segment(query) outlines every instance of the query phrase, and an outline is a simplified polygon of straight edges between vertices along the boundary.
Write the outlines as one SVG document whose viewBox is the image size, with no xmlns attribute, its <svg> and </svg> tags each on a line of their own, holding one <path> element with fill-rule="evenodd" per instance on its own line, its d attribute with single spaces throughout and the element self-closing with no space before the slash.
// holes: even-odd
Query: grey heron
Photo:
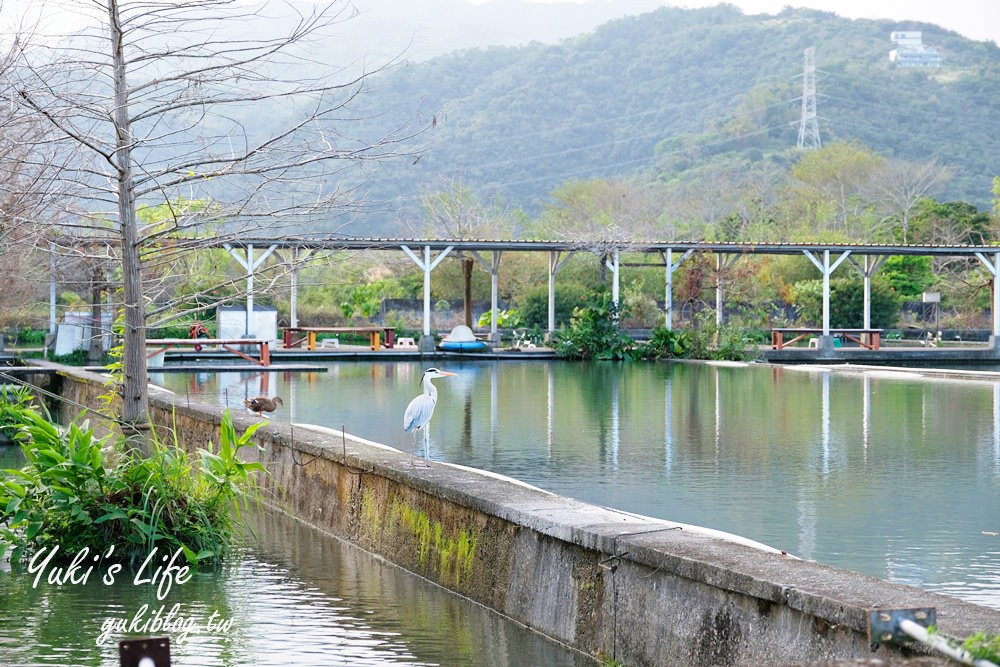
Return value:
<svg viewBox="0 0 1000 667">
<path fill-rule="evenodd" d="M 453 373 L 434 368 L 429 368 L 423 373 L 422 382 L 423 392 L 412 400 L 407 407 L 404 414 L 403 423 L 404 432 L 413 432 L 429 425 L 437 400 L 437 390 L 432 381 L 433 379 L 457 375 Z M 425 459 L 426 457 L 427 429 L 424 433 L 425 447 Z"/>
</svg>

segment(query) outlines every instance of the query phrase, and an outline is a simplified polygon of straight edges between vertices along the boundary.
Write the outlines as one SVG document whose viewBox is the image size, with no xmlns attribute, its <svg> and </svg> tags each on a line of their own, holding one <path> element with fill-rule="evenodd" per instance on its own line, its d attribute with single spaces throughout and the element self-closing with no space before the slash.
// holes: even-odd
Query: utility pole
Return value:
<svg viewBox="0 0 1000 667">
<path fill-rule="evenodd" d="M 818 126 L 816 106 L 816 85 L 815 46 L 804 49 L 803 87 L 801 117 L 797 145 L 799 149 L 813 150 L 820 147 L 821 143 Z"/>
</svg>

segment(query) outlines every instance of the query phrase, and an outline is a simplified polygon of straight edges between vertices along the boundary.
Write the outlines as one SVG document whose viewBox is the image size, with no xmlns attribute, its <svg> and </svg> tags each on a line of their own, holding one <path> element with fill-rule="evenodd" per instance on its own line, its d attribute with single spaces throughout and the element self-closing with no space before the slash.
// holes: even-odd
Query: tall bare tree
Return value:
<svg viewBox="0 0 1000 667">
<path fill-rule="evenodd" d="M 625 239 L 636 239 L 649 232 L 655 213 L 645 190 L 635 182 L 620 180 L 612 181 L 591 180 L 568 182 L 551 193 L 555 203 L 547 205 L 541 217 L 540 224 L 543 234 L 552 238 L 578 240 L 587 245 L 618 241 Z"/>
<path fill-rule="evenodd" d="M 346 1 L 296 5 L 272 2 L 254 6 L 232 0 L 79 0 L 63 3 L 66 11 L 81 11 L 78 34 L 55 41 L 24 35 L 4 93 L 27 116 L 44 118 L 47 133 L 33 145 L 34 160 L 56 165 L 44 190 L 58 198 L 59 205 L 80 215 L 75 231 L 93 236 L 108 235 L 120 247 L 124 344 L 121 423 L 126 432 L 142 433 L 149 420 L 145 350 L 147 294 L 143 284 L 149 268 L 166 266 L 178 253 L 222 241 L 335 231 L 334 215 L 357 212 L 356 189 L 367 164 L 404 156 L 408 142 L 422 130 L 415 121 L 388 134 L 352 140 L 348 126 L 375 112 L 363 108 L 360 96 L 368 77 L 393 63 L 375 67 L 343 64 L 335 70 L 313 59 L 318 41 L 331 38 L 355 12 Z M 153 225 L 142 225 L 136 214 L 138 205 L 195 200 L 202 206 L 177 208 L 173 215 Z"/>
<path fill-rule="evenodd" d="M 46 241 L 53 238 L 51 227 L 41 224 L 42 219 L 59 223 L 58 218 L 50 217 L 44 206 L 48 165 L 35 148 L 44 137 L 44 127 L 35 119 L 22 117 L 14 103 L 6 102 L 0 105 L 0 311 L 5 316 L 26 311 L 36 299 L 39 286 L 45 283 L 49 266 L 46 256 L 48 251 Z M 12 49 L 0 56 L 0 79 L 11 71 L 16 50 Z"/>
<path fill-rule="evenodd" d="M 925 162 L 916 163 L 900 160 L 888 161 L 874 174 L 872 186 L 876 199 L 880 202 L 888 216 L 897 221 L 900 227 L 902 244 L 908 243 L 910 238 L 910 223 L 914 211 L 921 199 L 935 195 L 942 184 L 950 179 L 951 171 L 938 163 L 935 158 Z"/>
<path fill-rule="evenodd" d="M 514 214 L 496 197 L 484 199 L 462 182 L 457 180 L 445 183 L 441 189 L 427 192 L 421 198 L 425 217 L 422 224 L 409 225 L 412 231 L 425 234 L 430 237 L 460 240 L 476 240 L 509 238 L 514 235 Z M 469 253 L 459 252 L 456 256 L 460 258 L 463 276 L 464 324 L 472 328 L 472 271 L 475 260 Z"/>
</svg>

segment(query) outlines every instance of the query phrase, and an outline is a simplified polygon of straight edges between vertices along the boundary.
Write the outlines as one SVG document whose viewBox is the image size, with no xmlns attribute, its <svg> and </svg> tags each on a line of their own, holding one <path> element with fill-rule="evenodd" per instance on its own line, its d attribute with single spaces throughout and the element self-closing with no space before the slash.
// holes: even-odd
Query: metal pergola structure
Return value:
<svg viewBox="0 0 1000 667">
<path fill-rule="evenodd" d="M 585 252 L 597 255 L 612 273 L 612 300 L 619 303 L 621 260 L 622 253 L 641 253 L 657 255 L 661 261 L 644 266 L 663 266 L 665 273 L 665 326 L 671 329 L 673 316 L 673 275 L 683 261 L 696 252 L 716 254 L 717 271 L 728 267 L 744 255 L 803 255 L 817 267 L 823 277 L 823 315 L 821 349 L 834 346 L 830 331 L 830 275 L 846 260 L 861 273 L 864 283 L 864 328 L 870 328 L 870 301 L 871 279 L 889 256 L 898 255 L 977 258 L 991 274 L 995 285 L 1000 269 L 1000 246 L 945 245 L 911 245 L 800 243 L 772 243 L 641 241 L 465 240 L 441 239 L 334 237 L 286 237 L 278 239 L 260 238 L 218 241 L 215 247 L 225 247 L 247 271 L 248 288 L 247 309 L 253 311 L 253 273 L 271 253 L 281 250 L 303 251 L 386 250 L 404 252 L 423 272 L 423 336 L 430 337 L 430 276 L 434 268 L 450 254 L 465 253 L 472 256 L 491 275 L 491 310 L 490 340 L 497 341 L 497 312 L 499 268 L 503 252 L 548 252 L 548 332 L 555 330 L 555 276 L 572 253 Z M 1000 290 L 993 289 L 991 347 L 1000 333 Z M 296 280 L 293 272 L 291 325 L 296 326 Z M 722 290 L 717 286 L 716 297 L 717 320 L 722 318 Z M 201 246 L 214 244 L 199 238 Z"/>
</svg>

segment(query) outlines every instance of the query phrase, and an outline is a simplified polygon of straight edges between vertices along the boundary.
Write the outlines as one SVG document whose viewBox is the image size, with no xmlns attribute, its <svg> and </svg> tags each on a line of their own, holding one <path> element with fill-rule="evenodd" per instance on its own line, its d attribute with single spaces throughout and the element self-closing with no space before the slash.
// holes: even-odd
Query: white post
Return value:
<svg viewBox="0 0 1000 667">
<path fill-rule="evenodd" d="M 548 329 L 546 335 L 546 340 L 550 340 L 555 330 L 555 276 L 572 254 L 572 251 L 568 251 L 566 257 L 559 261 L 559 251 L 549 251 L 548 299 Z"/>
<path fill-rule="evenodd" d="M 682 256 L 675 262 L 672 261 L 672 249 L 667 247 L 665 254 L 661 253 L 664 257 L 665 270 L 666 274 L 665 279 L 665 325 L 668 330 L 672 330 L 673 310 L 672 300 L 673 282 L 673 274 L 682 262 L 693 254 L 694 250 L 690 249 L 686 250 Z"/>
<path fill-rule="evenodd" d="M 827 249 L 823 251 L 823 267 L 822 271 L 823 279 L 823 336 L 830 336 L 830 272 L 829 268 L 830 260 L 830 251 Z"/>
<path fill-rule="evenodd" d="M 498 327 L 498 279 L 500 252 L 495 250 L 492 255 L 491 276 L 491 311 L 490 334 L 490 340 L 495 344 L 499 344 Z"/>
<path fill-rule="evenodd" d="M 54 336 L 56 334 L 57 322 L 56 299 L 57 301 L 56 286 L 56 269 L 57 265 L 55 244 L 50 242 L 50 296 L 49 319 L 49 333 Z"/>
<path fill-rule="evenodd" d="M 715 276 L 716 288 L 715 290 L 716 294 L 716 326 L 720 328 L 723 324 L 723 309 L 722 272 L 724 267 L 723 256 L 720 252 L 717 256 L 716 277 Z"/>
<path fill-rule="evenodd" d="M 424 277 L 423 284 L 423 335 L 426 337 L 431 335 L 430 318 L 431 300 L 430 292 L 431 288 L 430 247 L 424 245 L 423 262 Z"/>
<path fill-rule="evenodd" d="M 992 312 L 993 326 L 992 335 L 995 337 L 1000 336 L 1000 285 L 998 285 L 998 276 L 1000 276 L 1000 253 L 994 253 L 993 258 L 993 295 Z"/>
<path fill-rule="evenodd" d="M 555 276 L 558 270 L 559 264 L 558 258 L 559 256 L 557 251 L 549 251 L 548 291 L 548 312 L 547 337 L 549 337 L 555 332 Z"/>
<path fill-rule="evenodd" d="M 877 256 L 865 255 L 863 267 L 852 257 L 848 259 L 863 276 L 864 295 L 863 314 L 863 329 L 871 329 L 871 290 L 872 278 L 885 262 L 888 256 L 884 255 Z"/>
<path fill-rule="evenodd" d="M 247 296 L 246 301 L 246 314 L 245 337 L 250 338 L 254 337 L 256 329 L 253 317 L 254 301 L 253 297 L 254 287 L 254 271 L 264 263 L 277 248 L 276 244 L 271 246 L 258 258 L 254 259 L 254 244 L 247 244 L 245 251 L 245 259 L 239 255 L 231 243 L 222 244 L 234 259 L 243 267 L 247 274 L 246 281 Z"/>
<path fill-rule="evenodd" d="M 664 256 L 665 274 L 665 329 L 672 330 L 673 309 L 672 304 L 672 291 L 673 281 L 672 277 L 673 273 L 672 265 L 672 249 L 668 248 L 665 252 Z"/>
<path fill-rule="evenodd" d="M 502 251 L 496 250 L 492 251 L 492 258 L 491 262 L 487 262 L 476 249 L 470 252 L 476 260 L 488 270 L 491 276 L 491 319 L 489 340 L 495 344 L 500 344 L 500 339 L 497 331 L 498 325 L 498 279 L 500 262 L 502 255 Z"/>
<path fill-rule="evenodd" d="M 741 256 L 737 254 L 730 255 L 727 260 L 722 253 L 717 254 L 716 283 L 716 323 L 717 327 L 721 327 L 723 323 L 723 313 L 724 309 L 722 276 L 723 272 L 735 264 Z"/>
<path fill-rule="evenodd" d="M 292 253 L 292 263 L 290 281 L 290 327 L 298 327 L 297 310 L 297 303 L 298 271 L 299 247 L 294 247 Z"/>
<path fill-rule="evenodd" d="M 992 328 L 991 345 L 996 351 L 997 347 L 997 339 L 1000 334 L 1000 285 L 998 285 L 998 276 L 1000 276 L 1000 252 L 993 253 L 991 257 L 982 252 L 976 252 L 976 255 L 991 273 L 993 278 L 992 301 Z"/>
<path fill-rule="evenodd" d="M 611 259 L 605 259 L 605 265 L 612 271 L 612 299 L 615 306 L 615 324 L 618 323 L 620 308 L 620 251 L 616 249 L 612 251 Z"/>
<path fill-rule="evenodd" d="M 253 337 L 255 330 L 253 319 L 254 301 L 253 295 L 254 285 L 254 270 L 253 272 L 254 261 L 253 254 L 254 246 L 250 243 L 246 248 L 246 260 L 247 270 L 246 287 L 247 291 L 246 302 L 245 337 L 249 338 Z"/>
<path fill-rule="evenodd" d="M 836 269 L 840 263 L 849 257 L 851 251 L 844 251 L 837 260 L 831 264 L 830 259 L 830 252 L 828 248 L 823 251 L 823 257 L 822 262 L 809 250 L 803 250 L 803 252 L 821 272 L 823 276 L 823 319 L 821 347 L 823 342 L 830 340 L 830 276 Z M 830 344 L 832 348 L 832 341 Z"/>
<path fill-rule="evenodd" d="M 432 263 L 431 258 L 431 251 L 430 246 L 425 245 L 423 250 L 423 259 L 419 258 L 407 245 L 402 245 L 401 248 L 424 272 L 423 299 L 424 303 L 423 330 L 423 336 L 426 340 L 431 335 L 430 320 L 430 311 L 431 307 L 430 300 L 430 282 L 431 272 L 438 264 L 443 259 L 451 252 L 454 246 L 449 246 L 444 249 Z"/>
</svg>

